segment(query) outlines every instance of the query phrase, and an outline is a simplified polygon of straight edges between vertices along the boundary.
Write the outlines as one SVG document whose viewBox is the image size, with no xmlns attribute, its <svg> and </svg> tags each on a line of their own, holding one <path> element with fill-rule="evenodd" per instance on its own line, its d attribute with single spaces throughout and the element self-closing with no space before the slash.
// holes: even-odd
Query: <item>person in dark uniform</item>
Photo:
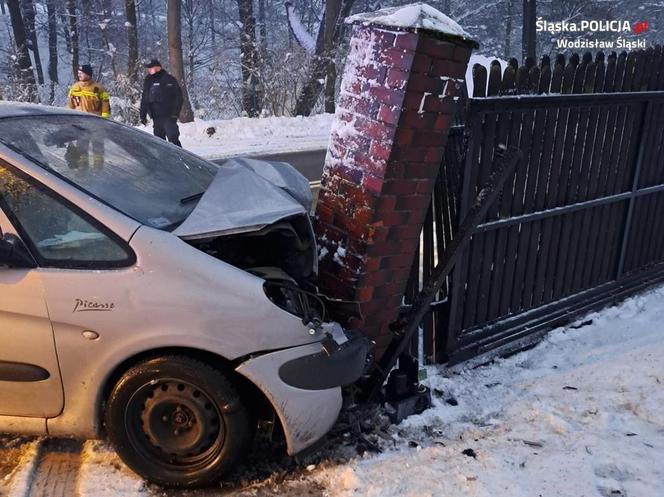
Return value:
<svg viewBox="0 0 664 497">
<path fill-rule="evenodd" d="M 143 125 L 147 124 L 147 116 L 149 115 L 153 122 L 153 132 L 155 136 L 166 139 L 171 143 L 181 147 L 177 119 L 183 103 L 182 91 L 176 79 L 162 68 L 158 60 L 154 59 L 145 65 L 149 74 L 145 78 L 140 107 L 140 118 Z"/>
</svg>

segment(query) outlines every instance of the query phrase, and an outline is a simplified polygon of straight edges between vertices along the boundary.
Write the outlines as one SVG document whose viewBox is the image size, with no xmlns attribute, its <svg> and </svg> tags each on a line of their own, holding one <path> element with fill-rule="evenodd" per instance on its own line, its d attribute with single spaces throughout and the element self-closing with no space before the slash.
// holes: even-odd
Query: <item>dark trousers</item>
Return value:
<svg viewBox="0 0 664 497">
<path fill-rule="evenodd" d="M 154 118 L 153 123 L 153 131 L 154 135 L 162 139 L 166 139 L 171 143 L 178 146 L 182 146 L 179 140 L 179 129 L 177 123 L 177 118 L 166 117 L 162 118 Z"/>
</svg>

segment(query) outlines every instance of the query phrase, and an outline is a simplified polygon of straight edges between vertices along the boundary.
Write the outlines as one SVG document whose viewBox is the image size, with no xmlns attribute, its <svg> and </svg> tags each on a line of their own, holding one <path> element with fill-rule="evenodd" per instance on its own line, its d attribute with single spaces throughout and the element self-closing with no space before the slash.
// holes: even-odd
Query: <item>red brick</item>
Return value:
<svg viewBox="0 0 664 497">
<path fill-rule="evenodd" d="M 371 243 L 377 243 L 381 242 L 386 241 L 390 233 L 390 227 L 383 226 L 378 228 L 374 229 L 373 233 L 371 237 Z M 367 267 L 367 271 L 369 270 Z"/>
<path fill-rule="evenodd" d="M 395 143 L 402 146 L 405 145 L 410 145 L 413 141 L 415 137 L 415 134 L 413 130 L 399 128 L 396 133 L 395 138 Z"/>
<path fill-rule="evenodd" d="M 379 62 L 387 66 L 407 71 L 409 71 L 414 57 L 412 53 L 398 48 L 393 48 L 384 52 L 379 55 Z"/>
<path fill-rule="evenodd" d="M 423 100 L 425 96 L 422 92 L 414 91 L 407 91 L 403 103 L 403 108 L 405 109 L 417 111 L 419 110 Z"/>
<path fill-rule="evenodd" d="M 400 90 L 404 90 L 408 81 L 409 73 L 396 69 L 390 69 L 387 71 L 386 84 L 388 87 L 393 88 Z"/>
<path fill-rule="evenodd" d="M 435 95 L 431 95 L 430 97 L 426 99 L 423 106 L 423 110 L 427 112 L 432 112 L 439 113 L 444 112 L 448 109 L 443 99 Z"/>
<path fill-rule="evenodd" d="M 400 212 L 396 211 L 392 211 L 392 212 L 381 214 L 379 218 L 382 222 L 384 226 L 388 226 L 403 225 L 407 221 L 408 217 L 407 213 Z"/>
<path fill-rule="evenodd" d="M 396 131 L 395 127 L 385 123 L 358 116 L 354 127 L 360 132 L 375 141 L 391 141 L 393 138 Z"/>
<path fill-rule="evenodd" d="M 341 185 L 340 192 L 343 198 L 345 198 L 346 203 L 351 207 L 351 210 L 363 208 L 373 208 L 377 202 L 378 198 L 370 192 L 366 191 L 362 186 L 345 182 Z"/>
<path fill-rule="evenodd" d="M 385 257 L 381 260 L 381 269 L 390 269 L 394 270 L 407 268 L 409 269 L 412 263 L 412 258 L 401 254 L 402 255 L 397 255 Z M 400 227 L 398 228 L 392 228 L 395 229 L 413 229 L 413 227 Z"/>
<path fill-rule="evenodd" d="M 427 92 L 433 95 L 437 95 L 441 93 L 444 85 L 444 82 L 439 78 L 432 77 L 421 74 L 413 74 L 408 81 L 407 90 L 409 92 Z"/>
<path fill-rule="evenodd" d="M 425 153 L 423 161 L 426 162 L 432 162 L 438 164 L 441 162 L 444 154 L 444 149 L 441 147 L 429 147 Z"/>
<path fill-rule="evenodd" d="M 447 114 L 441 114 L 436 117 L 433 125 L 434 129 L 442 131 L 448 131 L 451 125 L 452 118 Z"/>
<path fill-rule="evenodd" d="M 382 260 L 381 258 L 372 258 L 365 263 L 365 271 L 370 272 L 376 271 L 380 269 Z"/>
<path fill-rule="evenodd" d="M 374 140 L 371 144 L 369 151 L 369 155 L 374 157 L 380 159 L 386 160 L 390 158 L 392 148 L 390 144 L 387 144 L 383 142 L 376 141 Z"/>
<path fill-rule="evenodd" d="M 406 50 L 415 51 L 417 47 L 419 38 L 418 34 L 412 33 L 403 33 L 397 35 L 395 39 L 394 46 L 398 48 L 401 48 Z"/>
<path fill-rule="evenodd" d="M 373 193 L 379 194 L 382 190 L 383 186 L 383 179 L 368 174 L 364 176 L 362 184 L 365 189 Z"/>
<path fill-rule="evenodd" d="M 324 203 L 318 203 L 316 207 L 316 211 L 315 216 L 320 220 L 327 223 L 332 224 L 334 219 L 334 213 L 330 207 Z"/>
<path fill-rule="evenodd" d="M 469 47 L 459 45 L 455 47 L 453 57 L 454 60 L 460 62 L 467 62 L 470 57 L 472 49 Z"/>
<path fill-rule="evenodd" d="M 417 129 L 428 129 L 432 128 L 436 120 L 437 115 L 432 113 L 425 112 L 421 113 L 414 110 L 408 110 L 403 113 L 403 125 L 408 128 Z"/>
<path fill-rule="evenodd" d="M 356 66 L 355 72 L 357 77 L 363 78 L 368 81 L 372 81 L 376 84 L 384 84 L 387 71 L 387 68 L 383 66 L 374 65 Z"/>
<path fill-rule="evenodd" d="M 394 160 L 390 160 L 387 168 L 385 174 L 385 180 L 400 180 L 404 178 L 405 163 Z"/>
<path fill-rule="evenodd" d="M 432 191 L 434 186 L 435 176 L 434 178 L 415 181 L 416 185 L 416 193 L 421 194 L 425 194 L 429 195 Z"/>
<path fill-rule="evenodd" d="M 387 31 L 377 28 L 371 28 L 371 38 L 374 43 L 374 46 L 381 48 L 385 48 L 393 46 L 395 42 L 396 34 L 392 32 Z"/>
<path fill-rule="evenodd" d="M 355 300 L 359 302 L 366 302 L 371 300 L 374 294 L 374 287 L 370 286 L 366 286 L 358 289 L 355 293 Z"/>
<path fill-rule="evenodd" d="M 397 197 L 392 195 L 383 195 L 378 201 L 376 207 L 376 213 L 384 213 L 391 212 L 395 210 L 397 201 Z"/>
<path fill-rule="evenodd" d="M 431 179 L 436 177 L 438 173 L 439 169 L 438 164 L 427 163 L 421 162 L 412 162 L 406 165 L 405 173 L 405 177 L 409 179 Z"/>
<path fill-rule="evenodd" d="M 355 210 L 353 217 L 357 223 L 359 223 L 364 226 L 365 226 L 372 222 L 374 215 L 374 210 L 370 208 L 366 207 L 362 207 Z"/>
<path fill-rule="evenodd" d="M 411 196 L 406 196 L 398 198 L 396 209 L 400 211 L 405 210 L 409 210 L 414 211 L 426 209 L 430 205 L 431 201 L 431 197 L 426 195 L 413 195 Z"/>
<path fill-rule="evenodd" d="M 422 36 L 418 45 L 418 51 L 436 58 L 443 59 L 450 59 L 454 56 L 455 44 L 443 41 L 430 37 Z"/>
<path fill-rule="evenodd" d="M 362 258 L 363 262 L 362 263 L 365 270 L 368 270 L 367 262 L 364 260 L 364 256 L 367 250 L 368 245 L 367 241 L 362 240 L 358 239 L 349 239 L 347 243 L 347 250 L 357 256 Z M 374 229 L 370 229 L 371 233 L 375 231 Z"/>
<path fill-rule="evenodd" d="M 352 168 L 342 165 L 335 165 L 327 169 L 328 176 L 337 176 L 345 180 L 354 184 L 361 184 L 362 179 L 363 175 L 363 170 L 356 168 Z"/>
<path fill-rule="evenodd" d="M 398 147 L 393 153 L 394 160 L 409 162 L 434 162 L 439 163 L 442 159 L 443 149 L 440 147 L 419 147 L 408 146 L 404 147 Z"/>
<path fill-rule="evenodd" d="M 359 285 L 369 285 L 376 286 L 381 285 L 392 280 L 393 272 L 389 270 L 381 270 L 375 272 L 369 273 L 365 275 L 359 281 Z"/>
<path fill-rule="evenodd" d="M 388 297 L 396 295 L 402 295 L 404 290 L 404 285 L 401 283 L 391 283 L 389 284 L 380 286 L 374 289 L 373 288 L 373 293 L 377 298 L 384 297 Z M 396 313 L 396 309 L 391 309 L 383 309 L 381 317 L 382 317 L 384 321 L 389 321 L 394 318 Z"/>
<path fill-rule="evenodd" d="M 415 134 L 413 139 L 412 144 L 417 147 L 440 147 L 446 135 L 443 132 L 434 130 L 420 130 Z"/>
<path fill-rule="evenodd" d="M 412 238 L 419 238 L 422 231 L 422 226 L 394 226 L 392 229 L 393 236 L 394 236 L 399 240 L 409 240 Z"/>
<path fill-rule="evenodd" d="M 370 259 L 376 256 L 385 257 L 393 256 L 400 254 L 401 246 L 398 241 L 391 240 L 387 240 L 382 242 L 377 242 L 370 246 L 367 255 Z M 376 286 L 383 284 L 387 281 L 391 281 L 394 277 L 394 273 L 390 272 L 390 278 L 387 280 L 369 281 Z M 365 276 L 365 278 L 369 278 L 375 273 L 370 273 Z M 381 270 L 378 274 L 381 274 L 388 270 Z"/>
<path fill-rule="evenodd" d="M 365 172 L 365 174 L 369 174 L 378 178 L 383 178 L 385 175 L 387 164 L 386 160 L 378 158 L 377 157 L 365 154 L 360 154 L 355 156 L 355 164 Z"/>
<path fill-rule="evenodd" d="M 405 93 L 403 91 L 391 88 L 384 87 L 378 86 L 372 86 L 369 90 L 369 95 L 381 103 L 386 105 L 395 106 L 399 106 L 402 104 Z"/>
<path fill-rule="evenodd" d="M 367 116 L 373 116 L 378 109 L 379 105 L 375 100 L 362 97 L 358 97 L 348 94 L 340 96 L 338 103 L 339 107 L 350 112 Z"/>
<path fill-rule="evenodd" d="M 380 105 L 377 115 L 377 120 L 390 124 L 396 124 L 400 118 L 401 112 L 399 107 L 386 105 Z"/>
<path fill-rule="evenodd" d="M 411 73 L 425 74 L 429 73 L 433 62 L 431 57 L 425 54 L 421 53 L 416 53 L 411 68 Z"/>
<path fill-rule="evenodd" d="M 415 181 L 401 180 L 392 180 L 387 182 L 384 189 L 384 193 L 400 196 L 401 195 L 408 195 L 412 194 L 417 193 L 418 185 L 419 182 Z"/>
</svg>

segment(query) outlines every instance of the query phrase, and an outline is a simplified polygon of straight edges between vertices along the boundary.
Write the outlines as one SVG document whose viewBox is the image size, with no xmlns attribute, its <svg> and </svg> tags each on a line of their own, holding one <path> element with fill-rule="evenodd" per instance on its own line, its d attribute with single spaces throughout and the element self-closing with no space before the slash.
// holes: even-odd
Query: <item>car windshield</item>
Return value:
<svg viewBox="0 0 664 497">
<path fill-rule="evenodd" d="M 143 132 L 102 119 L 80 115 L 42 115 L 0 119 L 0 141 L 45 169 L 57 174 L 86 192 L 141 223 L 163 230 L 172 230 L 190 214 L 216 174 L 217 169 L 214 165 L 149 136 Z"/>
</svg>

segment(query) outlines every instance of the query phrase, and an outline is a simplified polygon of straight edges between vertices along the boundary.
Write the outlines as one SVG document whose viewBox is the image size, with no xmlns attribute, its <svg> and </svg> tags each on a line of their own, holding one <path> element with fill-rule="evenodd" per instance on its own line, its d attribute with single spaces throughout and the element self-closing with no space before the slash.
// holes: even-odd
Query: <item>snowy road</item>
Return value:
<svg viewBox="0 0 664 497">
<path fill-rule="evenodd" d="M 450 496 L 661 497 L 664 493 L 664 330 L 660 321 L 664 311 L 664 287 L 583 319 L 592 323 L 582 327 L 555 330 L 537 348 L 486 366 L 450 369 L 429 367 L 429 381 L 435 395 L 435 407 L 395 427 L 374 423 L 367 440 L 382 448 L 382 453 L 358 455 L 355 446 L 339 442 L 314 459 L 291 465 L 265 462 L 245 468 L 231 486 L 189 492 L 165 490 L 145 484 L 124 466 L 104 442 L 85 442 L 63 467 L 68 469 L 49 477 L 63 485 L 72 477 L 73 497 L 207 497 L 220 495 L 367 496 Z M 38 493 L 39 469 L 48 441 L 8 437 L 0 438 L 0 496 L 56 497 L 63 494 Z"/>
</svg>

